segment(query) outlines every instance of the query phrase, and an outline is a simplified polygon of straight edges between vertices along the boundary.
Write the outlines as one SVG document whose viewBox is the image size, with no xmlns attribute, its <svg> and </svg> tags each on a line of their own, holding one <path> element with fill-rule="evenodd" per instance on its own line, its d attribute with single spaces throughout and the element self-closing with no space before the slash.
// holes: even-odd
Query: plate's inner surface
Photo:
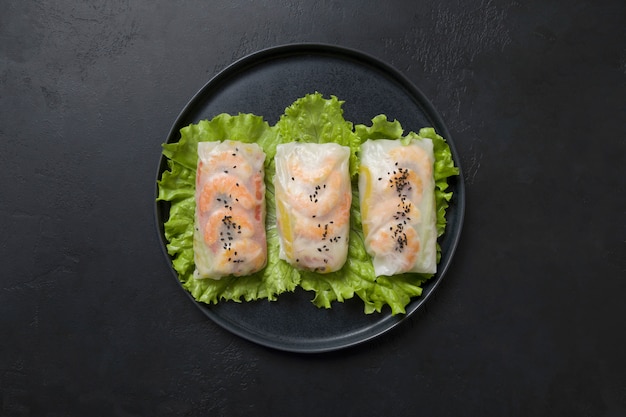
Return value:
<svg viewBox="0 0 626 417">
<path fill-rule="evenodd" d="M 404 85 L 405 80 L 396 73 L 390 73 L 388 68 L 371 58 L 332 48 L 309 48 L 296 46 L 292 48 L 279 48 L 259 53 L 246 58 L 223 71 L 198 94 L 185 112 L 185 120 L 181 120 L 180 127 L 222 113 L 236 114 L 241 113 L 251 113 L 263 116 L 271 124 L 275 124 L 285 108 L 307 93 L 319 92 L 326 97 L 333 95 L 344 101 L 344 118 L 356 124 L 369 124 L 374 115 L 385 114 L 391 120 L 397 119 L 407 130 L 415 130 L 425 126 L 443 125 L 423 98 L 414 96 L 409 85 Z"/>
<path fill-rule="evenodd" d="M 445 126 L 426 98 L 401 75 L 373 58 L 345 49 L 319 45 L 292 45 L 259 52 L 241 60 L 224 70 L 199 91 L 182 112 L 171 131 L 167 142 L 178 141 L 180 128 L 203 119 L 210 119 L 221 113 L 251 113 L 263 116 L 270 125 L 274 125 L 287 106 L 308 93 L 320 92 L 327 98 L 333 95 L 344 101 L 344 118 L 356 124 L 370 124 L 372 118 L 379 114 L 386 114 L 389 120 L 398 119 L 406 132 L 430 126 L 447 139 L 457 166 L 459 159 Z M 308 352 L 333 350 L 356 344 L 369 339 L 391 328 L 406 316 L 391 316 L 388 308 L 381 314 L 364 314 L 362 301 L 356 297 L 343 303 L 333 303 L 332 310 L 318 309 L 310 301 L 315 294 L 298 289 L 295 293 L 281 294 L 277 301 L 225 302 L 210 306 L 196 303 L 208 316 L 225 328 L 243 337 L 261 344 L 285 350 Z M 407 307 L 407 316 L 415 311 L 442 278 L 449 263 L 459 236 L 462 221 L 464 194 L 462 177 L 450 180 L 451 189 L 455 194 L 447 213 L 447 232 L 440 240 L 442 255 L 437 274 L 425 285 L 422 297 L 416 298 Z M 162 221 L 167 218 L 168 204 L 157 203 L 157 220 L 162 234 Z M 161 159 L 158 177 L 166 166 Z"/>
</svg>

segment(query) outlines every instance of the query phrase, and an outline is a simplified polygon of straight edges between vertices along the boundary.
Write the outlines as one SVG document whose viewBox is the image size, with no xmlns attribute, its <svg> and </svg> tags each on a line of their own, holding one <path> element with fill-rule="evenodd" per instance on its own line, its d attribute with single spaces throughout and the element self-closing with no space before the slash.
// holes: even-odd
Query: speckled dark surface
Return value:
<svg viewBox="0 0 626 417">
<path fill-rule="evenodd" d="M 626 416 L 625 294 L 626 290 L 626 102 L 626 4 L 621 1 L 342 2 L 248 1 L 112 1 L 60 2 L 4 2 L 0 7 L 0 150 L 4 175 L 0 176 L 0 387 L 0 416 L 244 416 L 253 415 Z M 262 347 L 234 335 L 207 319 L 178 287 L 164 258 L 154 223 L 154 180 L 162 143 L 183 106 L 212 76 L 237 59 L 266 47 L 299 42 L 327 43 L 361 50 L 397 68 L 426 94 L 442 115 L 458 149 L 465 174 L 467 205 L 463 235 L 448 274 L 423 310 L 387 334 L 359 347 L 323 354 L 294 354 Z"/>
</svg>

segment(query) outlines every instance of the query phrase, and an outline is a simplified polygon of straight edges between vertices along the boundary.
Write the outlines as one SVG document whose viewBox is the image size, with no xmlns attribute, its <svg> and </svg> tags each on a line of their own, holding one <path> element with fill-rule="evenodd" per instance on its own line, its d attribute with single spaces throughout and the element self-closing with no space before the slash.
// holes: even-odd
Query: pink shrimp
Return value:
<svg viewBox="0 0 626 417">
<path fill-rule="evenodd" d="M 261 244 L 254 240 L 249 238 L 243 238 L 229 243 L 224 247 L 219 248 L 215 261 L 216 269 L 220 272 L 227 275 L 231 274 L 235 276 L 241 276 L 250 274 L 256 272 L 264 267 L 266 262 L 266 250 Z"/>
<path fill-rule="evenodd" d="M 423 194 L 423 183 L 421 178 L 417 175 L 415 171 L 409 168 L 395 167 L 395 169 L 391 172 L 389 177 L 384 184 L 385 186 L 384 193 L 387 197 L 395 197 L 412 200 L 416 205 L 421 201 Z"/>
<path fill-rule="evenodd" d="M 217 204 L 227 208 L 236 205 L 240 205 L 246 209 L 251 209 L 256 205 L 258 200 L 251 194 L 240 180 L 233 176 L 223 173 L 215 175 L 204 184 L 199 200 L 199 207 L 201 211 L 207 211 Z"/>
<path fill-rule="evenodd" d="M 380 223 L 386 220 L 392 220 L 406 224 L 418 224 L 421 218 L 421 213 L 416 205 L 406 198 L 394 197 L 379 201 L 369 208 L 367 219 L 363 219 L 369 223 L 381 224 Z"/>
<path fill-rule="evenodd" d="M 229 242 L 237 238 L 246 238 L 252 236 L 256 230 L 250 219 L 250 214 L 239 207 L 229 208 L 223 207 L 218 209 L 210 215 L 204 229 L 204 241 L 210 246 L 217 242 Z"/>
<path fill-rule="evenodd" d="M 295 177 L 293 177 L 298 183 L 293 186 L 290 191 L 294 204 L 294 208 L 303 214 L 308 217 L 317 216 L 323 216 L 333 210 L 344 193 L 342 193 L 342 177 L 339 172 L 331 172 L 326 178 L 318 182 L 311 182 L 307 180 L 302 181 Z"/>
<path fill-rule="evenodd" d="M 367 238 L 367 242 L 374 257 L 380 257 L 393 256 L 399 263 L 398 267 L 400 272 L 405 272 L 409 270 L 415 262 L 421 246 L 420 240 L 416 231 L 411 227 L 401 223 L 389 222 L 374 232 Z"/>
<path fill-rule="evenodd" d="M 419 146 L 415 145 L 409 145 L 392 149 L 389 154 L 393 161 L 397 162 L 398 166 L 409 168 L 417 172 L 426 177 L 430 177 L 432 175 L 434 162 L 425 150 Z"/>
<path fill-rule="evenodd" d="M 297 155 L 290 158 L 287 164 L 289 172 L 296 177 L 304 181 L 315 183 L 321 181 L 329 175 L 334 168 L 335 163 L 337 162 L 336 158 L 328 156 L 315 167 L 307 166 L 305 169 L 301 159 L 302 158 Z"/>
<path fill-rule="evenodd" d="M 333 212 L 324 218 L 301 216 L 295 224 L 295 230 L 296 234 L 316 241 L 329 240 L 337 240 L 341 238 L 342 230 L 348 221 L 350 216 L 351 194 L 345 193 L 341 198 Z"/>
<path fill-rule="evenodd" d="M 253 169 L 249 162 L 242 156 L 238 153 L 240 149 L 236 148 L 233 150 L 225 150 L 213 153 L 207 162 L 213 171 L 220 171 L 229 174 L 233 174 L 238 176 L 241 178 L 248 178 L 252 173 Z"/>
</svg>

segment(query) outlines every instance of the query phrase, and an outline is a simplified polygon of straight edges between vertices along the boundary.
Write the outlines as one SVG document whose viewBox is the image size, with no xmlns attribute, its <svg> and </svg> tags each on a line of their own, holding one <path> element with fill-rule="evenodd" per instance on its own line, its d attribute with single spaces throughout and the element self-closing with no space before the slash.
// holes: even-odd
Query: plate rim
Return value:
<svg viewBox="0 0 626 417">
<path fill-rule="evenodd" d="M 424 283 L 422 296 L 415 297 L 407 304 L 405 314 L 391 315 L 391 312 L 371 313 L 381 315 L 381 320 L 351 333 L 331 339 L 336 343 L 330 343 L 330 338 L 314 338 L 311 342 L 289 343 L 280 340 L 280 335 L 270 338 L 246 329 L 242 326 L 226 320 L 211 310 L 212 306 L 198 301 L 184 287 L 172 264 L 172 259 L 167 251 L 160 205 L 170 202 L 154 200 L 154 215 L 161 249 L 168 261 L 168 266 L 180 288 L 200 310 L 216 324 L 231 333 L 256 344 L 277 350 L 295 353 L 322 353 L 340 350 L 356 346 L 372 340 L 388 332 L 411 317 L 426 303 L 443 279 L 449 268 L 459 243 L 465 217 L 465 188 L 463 172 L 454 142 L 442 117 L 422 91 L 402 73 L 394 67 L 366 52 L 334 44 L 316 43 L 288 43 L 258 50 L 237 59 L 212 76 L 184 105 L 171 126 L 165 143 L 175 142 L 186 119 L 188 114 L 193 112 L 207 94 L 220 83 L 266 61 L 295 54 L 327 55 L 344 59 L 348 58 L 378 69 L 409 92 L 413 101 L 425 110 L 426 115 L 438 126 L 437 133 L 445 138 L 460 174 L 452 179 L 457 189 L 454 195 L 456 221 L 454 230 L 448 230 L 448 224 L 445 233 L 449 233 L 450 245 L 446 254 L 446 262 L 438 264 L 438 270 L 435 276 Z M 155 186 L 155 197 L 158 197 L 158 182 L 167 165 L 167 159 L 161 152 L 157 168 Z M 297 286 L 296 291 L 303 290 Z"/>
</svg>

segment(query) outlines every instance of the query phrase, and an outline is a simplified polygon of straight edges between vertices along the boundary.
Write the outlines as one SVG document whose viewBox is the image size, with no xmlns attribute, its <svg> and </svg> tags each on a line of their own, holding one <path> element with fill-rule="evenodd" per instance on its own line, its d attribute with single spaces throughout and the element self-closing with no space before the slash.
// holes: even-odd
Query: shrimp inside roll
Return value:
<svg viewBox="0 0 626 417">
<path fill-rule="evenodd" d="M 265 155 L 259 145 L 230 141 L 222 142 L 199 142 L 198 147 L 198 161 L 196 179 L 196 204 L 194 238 L 194 259 L 196 267 L 194 277 L 200 279 L 204 278 L 219 279 L 229 275 L 236 276 L 248 275 L 258 271 L 264 267 L 267 261 L 267 250 L 265 224 L 265 204 L 264 165 Z"/>
<path fill-rule="evenodd" d="M 394 275 L 408 272 L 429 273 L 436 273 L 436 220 L 433 169 L 434 162 L 433 145 L 430 139 L 413 139 L 407 146 L 396 140 L 380 139 L 366 141 L 361 148 L 361 164 L 359 172 L 359 184 L 360 204 L 366 251 L 372 258 L 376 275 Z"/>
<path fill-rule="evenodd" d="M 279 256 L 296 268 L 321 273 L 327 273 L 339 270 L 345 264 L 348 249 L 351 196 L 351 188 L 349 170 L 349 148 L 333 143 L 322 144 L 294 142 L 278 145 L 275 159 L 276 165 L 276 174 L 274 179 L 280 249 Z"/>
</svg>

